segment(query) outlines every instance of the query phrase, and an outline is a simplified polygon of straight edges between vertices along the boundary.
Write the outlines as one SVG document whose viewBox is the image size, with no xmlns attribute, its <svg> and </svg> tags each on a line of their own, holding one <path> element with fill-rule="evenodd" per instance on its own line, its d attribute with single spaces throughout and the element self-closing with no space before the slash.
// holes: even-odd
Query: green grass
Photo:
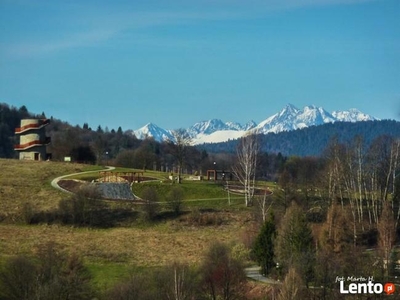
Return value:
<svg viewBox="0 0 400 300">
<path fill-rule="evenodd" d="M 189 200 L 186 202 L 184 202 L 184 207 L 188 208 L 215 209 L 236 209 L 245 210 L 249 209 L 244 206 L 244 198 L 242 197 L 237 197 L 233 198 L 233 196 L 230 200 L 230 206 L 229 203 L 229 198 L 209 199 Z"/>
<path fill-rule="evenodd" d="M 115 263 L 98 263 L 90 262 L 85 264 L 89 271 L 92 277 L 92 286 L 98 291 L 102 292 L 113 286 L 120 281 L 128 277 L 132 271 L 133 267 L 127 264 Z"/>
<path fill-rule="evenodd" d="M 178 187 L 182 189 L 183 195 L 183 200 L 207 199 L 222 198 L 227 198 L 227 192 L 223 190 L 222 186 L 214 183 L 206 182 L 187 182 L 185 181 L 181 184 L 175 184 L 156 182 L 152 182 L 136 184 L 133 184 L 132 188 L 134 193 L 140 197 L 144 189 L 148 187 L 151 187 L 155 189 L 160 197 L 160 201 L 165 201 L 167 194 L 174 188 Z"/>
</svg>

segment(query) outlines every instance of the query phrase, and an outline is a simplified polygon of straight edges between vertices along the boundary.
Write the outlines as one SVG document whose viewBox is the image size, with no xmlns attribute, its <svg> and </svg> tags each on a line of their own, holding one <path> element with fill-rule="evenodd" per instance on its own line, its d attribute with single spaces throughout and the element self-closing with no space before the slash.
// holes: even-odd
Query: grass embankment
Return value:
<svg viewBox="0 0 400 300">
<path fill-rule="evenodd" d="M 60 200 L 66 195 L 54 189 L 50 184 L 53 179 L 59 176 L 72 173 L 95 170 L 101 169 L 103 167 L 68 163 L 24 161 L 0 159 L 0 203 L 1 209 L 0 214 L 7 218 L 8 216 L 17 212 L 23 204 L 28 202 L 32 204 L 35 209 L 42 210 L 47 210 L 55 208 Z"/>
<path fill-rule="evenodd" d="M 54 178 L 62 175 L 91 170 L 97 170 L 103 168 L 76 164 L 49 162 L 36 162 L 0 159 L 0 202 L 2 210 L 3 221 L 0 225 L 0 261 L 8 257 L 19 254 L 28 255 L 34 254 L 38 246 L 51 241 L 57 243 L 66 253 L 76 253 L 82 257 L 94 276 L 93 283 L 97 288 L 103 289 L 127 274 L 131 268 L 146 268 L 159 266 L 178 261 L 196 264 L 200 262 L 206 249 L 213 241 L 217 240 L 227 243 L 238 243 L 240 235 L 249 223 L 250 219 L 248 210 L 230 209 L 226 202 L 200 201 L 193 202 L 195 206 L 205 203 L 213 203 L 214 209 L 210 214 L 218 214 L 218 218 L 224 221 L 206 226 L 197 225 L 189 220 L 191 208 L 186 207 L 187 213 L 177 218 L 165 219 L 152 224 L 126 224 L 122 227 L 116 227 L 108 229 L 100 229 L 78 228 L 69 226 L 40 224 L 36 225 L 22 225 L 12 220 L 12 215 L 17 213 L 26 202 L 33 204 L 36 211 L 48 211 L 56 208 L 60 200 L 69 196 L 51 187 L 50 183 Z M 227 197 L 227 193 L 218 185 L 208 183 L 188 182 L 181 185 L 185 195 L 185 199 L 205 199 Z M 149 184 L 155 185 L 160 195 L 165 195 L 173 185 L 169 184 L 161 184 L 156 183 L 137 184 L 138 190 L 134 189 L 135 193 Z M 116 201 L 112 206 L 119 206 Z M 137 206 L 131 209 L 138 210 Z"/>
</svg>

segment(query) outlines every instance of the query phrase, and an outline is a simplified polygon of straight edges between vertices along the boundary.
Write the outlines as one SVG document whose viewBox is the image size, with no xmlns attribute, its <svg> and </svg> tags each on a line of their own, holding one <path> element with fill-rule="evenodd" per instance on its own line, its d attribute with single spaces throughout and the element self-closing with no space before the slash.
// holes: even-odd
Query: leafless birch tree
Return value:
<svg viewBox="0 0 400 300">
<path fill-rule="evenodd" d="M 251 134 L 243 137 L 239 142 L 237 150 L 237 164 L 233 167 L 233 171 L 239 182 L 243 185 L 245 198 L 245 206 L 252 206 L 253 204 L 255 181 L 256 170 L 257 164 L 257 158 L 259 150 L 259 146 L 257 136 L 256 134 Z"/>
<path fill-rule="evenodd" d="M 395 222 L 392 211 L 388 202 L 387 201 L 384 205 L 379 223 L 378 222 L 377 226 L 379 237 L 378 243 L 381 256 L 383 264 L 383 268 L 385 273 L 385 277 L 387 278 L 389 274 L 389 270 L 391 255 L 396 238 L 396 231 Z"/>
<path fill-rule="evenodd" d="M 186 130 L 181 128 L 182 129 L 173 130 L 172 132 L 173 140 L 170 141 L 173 150 L 173 154 L 175 157 L 177 161 L 178 165 L 178 183 L 181 183 L 181 178 L 182 170 L 185 159 L 187 147 L 191 145 L 192 144 L 192 140 L 190 136 Z"/>
</svg>

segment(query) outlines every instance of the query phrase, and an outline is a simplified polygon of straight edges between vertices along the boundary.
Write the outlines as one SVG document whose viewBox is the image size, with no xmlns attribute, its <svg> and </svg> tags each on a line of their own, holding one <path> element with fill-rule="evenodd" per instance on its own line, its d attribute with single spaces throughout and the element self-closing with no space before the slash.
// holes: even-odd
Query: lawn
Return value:
<svg viewBox="0 0 400 300">
<path fill-rule="evenodd" d="M 110 171 L 111 173 L 126 172 L 143 172 L 143 176 L 147 178 L 154 178 L 154 181 L 150 181 L 137 183 L 133 183 L 132 190 L 135 195 L 142 197 L 143 190 L 149 187 L 155 189 L 159 197 L 159 202 L 165 202 L 168 195 L 172 189 L 178 187 L 182 190 L 184 203 L 186 207 L 219 208 L 225 208 L 229 206 L 229 198 L 232 206 L 241 207 L 241 204 L 245 202 L 242 195 L 228 194 L 224 187 L 225 182 L 203 181 L 197 181 L 183 180 L 181 184 L 173 183 L 168 180 L 169 173 L 153 171 L 146 171 L 135 169 L 121 168 L 117 168 L 114 170 Z M 80 174 L 71 176 L 65 179 L 78 179 L 87 181 L 91 181 L 100 178 L 100 172 L 94 172 L 92 173 Z"/>
</svg>

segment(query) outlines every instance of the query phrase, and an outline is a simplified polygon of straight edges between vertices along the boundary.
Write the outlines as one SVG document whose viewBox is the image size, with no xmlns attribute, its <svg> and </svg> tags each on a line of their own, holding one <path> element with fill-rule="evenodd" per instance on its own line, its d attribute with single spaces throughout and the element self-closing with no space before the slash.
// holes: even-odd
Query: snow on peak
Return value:
<svg viewBox="0 0 400 300">
<path fill-rule="evenodd" d="M 301 110 L 291 104 L 287 104 L 281 111 L 271 116 L 258 124 L 253 121 L 248 122 L 244 125 L 236 122 L 224 122 L 219 119 L 213 119 L 196 123 L 187 129 L 187 131 L 191 137 L 194 144 L 223 142 L 232 139 L 237 139 L 250 132 L 255 133 L 261 133 L 265 134 L 271 132 L 275 133 L 305 128 L 311 126 L 342 121 L 352 122 L 376 120 L 373 116 L 365 114 L 354 108 L 344 111 L 335 111 L 331 114 L 321 107 L 310 105 L 306 106 Z M 149 123 L 141 128 L 132 132 L 140 139 L 148 137 L 153 137 L 156 141 L 173 140 L 172 131 L 163 129 L 152 123 Z"/>
<path fill-rule="evenodd" d="M 360 121 L 366 121 L 377 120 L 377 119 L 367 114 L 362 113 L 362 112 L 355 108 L 352 108 L 346 111 L 335 111 L 331 114 L 336 118 L 336 121 L 357 122 Z"/>
<path fill-rule="evenodd" d="M 292 105 L 288 104 L 282 111 L 263 121 L 256 127 L 258 132 L 265 133 L 273 132 L 276 133 L 283 131 L 288 131 L 328 123 L 339 121 L 350 120 L 354 122 L 359 121 L 370 120 L 371 117 L 362 113 L 355 109 L 347 111 L 330 113 L 321 107 L 318 107 L 314 105 L 310 105 L 306 106 L 302 109 L 298 109 Z"/>
<path fill-rule="evenodd" d="M 163 129 L 155 124 L 151 123 L 147 124 L 141 128 L 133 131 L 133 134 L 139 139 L 145 139 L 149 137 L 153 137 L 155 140 L 159 141 L 170 140 L 173 138 L 170 130 L 167 130 Z"/>
<path fill-rule="evenodd" d="M 240 123 L 234 122 L 224 122 L 219 119 L 213 119 L 208 121 L 204 121 L 196 123 L 188 129 L 188 133 L 193 137 L 194 137 L 200 134 L 210 135 L 211 134 L 218 131 L 240 131 L 247 130 L 255 126 L 256 123 L 250 122 L 245 125 L 241 125 Z"/>
</svg>

